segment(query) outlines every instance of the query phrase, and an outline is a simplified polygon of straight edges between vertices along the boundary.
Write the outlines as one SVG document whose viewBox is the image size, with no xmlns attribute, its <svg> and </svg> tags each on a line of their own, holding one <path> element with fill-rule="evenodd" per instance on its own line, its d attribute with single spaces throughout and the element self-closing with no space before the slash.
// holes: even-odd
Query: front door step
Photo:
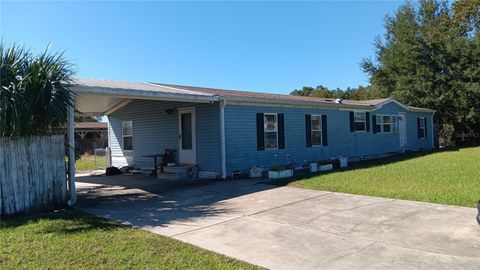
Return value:
<svg viewBox="0 0 480 270">
<path fill-rule="evenodd" d="M 189 166 L 164 166 L 163 169 L 163 173 L 159 173 L 157 176 L 157 179 L 166 180 L 181 180 L 190 178 L 188 173 L 190 168 Z"/>
</svg>

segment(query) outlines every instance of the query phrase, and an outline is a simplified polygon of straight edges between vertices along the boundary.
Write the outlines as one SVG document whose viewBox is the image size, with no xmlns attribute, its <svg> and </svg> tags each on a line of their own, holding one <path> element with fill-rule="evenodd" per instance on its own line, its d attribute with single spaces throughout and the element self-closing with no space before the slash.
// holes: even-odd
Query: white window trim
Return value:
<svg viewBox="0 0 480 270">
<path fill-rule="evenodd" d="M 265 113 L 263 114 L 264 120 L 264 149 L 267 150 L 277 150 L 278 148 L 279 143 L 278 138 L 278 113 Z M 274 148 L 267 148 L 266 141 L 266 134 L 267 132 L 272 133 L 270 132 L 275 132 L 276 134 L 276 147 Z M 275 129 L 275 131 L 267 131 L 266 128 L 266 123 L 265 119 L 267 115 L 274 115 L 276 120 Z"/>
<path fill-rule="evenodd" d="M 393 119 L 397 117 L 396 115 L 384 114 L 378 114 L 374 116 L 376 117 L 380 117 L 381 121 L 382 122 L 378 122 L 376 118 L 375 121 L 375 125 L 381 125 L 380 126 L 380 131 L 375 132 L 377 133 L 388 134 L 394 134 L 398 132 L 398 120 L 397 118 L 394 124 Z M 390 124 L 389 122 L 390 128 L 390 132 L 385 132 L 384 130 L 384 126 L 385 124 L 383 118 L 385 116 L 391 117 L 390 118 Z M 372 127 L 376 130 L 376 126 Z M 394 129 L 394 125 L 395 123 L 395 127 Z"/>
<path fill-rule="evenodd" d="M 398 133 L 399 128 L 398 123 L 398 115 L 391 115 L 391 129 L 395 129 L 394 130 L 390 132 L 395 134 Z M 392 120 L 396 119 L 395 120 L 395 121 Z"/>
<path fill-rule="evenodd" d="M 314 147 L 322 147 L 323 145 L 323 138 L 322 134 L 323 130 L 322 117 L 322 115 L 316 115 L 312 114 L 311 116 L 310 123 L 311 127 L 310 134 L 311 146 Z M 320 133 L 320 144 L 313 144 L 313 132 L 315 131 L 319 131 Z M 319 117 L 320 119 L 320 129 L 318 130 L 314 130 L 313 127 L 313 117 Z"/>
<path fill-rule="evenodd" d="M 420 118 L 420 123 L 424 122 L 423 123 L 423 128 L 421 124 L 419 128 L 420 129 L 424 132 L 422 132 L 422 137 L 418 138 L 419 139 L 426 139 L 426 133 L 425 135 L 426 131 L 425 133 L 426 127 L 426 118 L 424 117 L 418 117 L 419 120 Z"/>
<path fill-rule="evenodd" d="M 365 111 L 354 111 L 354 132 L 367 132 L 367 115 Z M 365 116 L 364 121 L 356 121 L 355 117 L 355 113 L 356 114 L 358 113 L 363 113 Z M 365 126 L 364 130 L 356 130 L 355 125 L 355 123 L 364 123 L 364 128 Z"/>
<path fill-rule="evenodd" d="M 131 120 L 127 121 L 122 121 L 122 151 L 127 152 L 133 152 L 133 121 Z M 132 149 L 130 150 L 125 150 L 124 147 L 124 138 L 127 137 L 132 137 Z M 132 130 L 132 134 L 130 135 L 125 135 L 124 133 L 124 129 L 123 127 L 125 122 L 131 122 Z"/>
</svg>

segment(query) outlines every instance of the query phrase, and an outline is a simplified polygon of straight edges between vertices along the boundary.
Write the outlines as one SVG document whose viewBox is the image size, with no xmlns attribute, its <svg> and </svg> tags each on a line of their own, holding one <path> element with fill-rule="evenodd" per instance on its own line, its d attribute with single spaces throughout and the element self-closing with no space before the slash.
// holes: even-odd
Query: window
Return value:
<svg viewBox="0 0 480 270">
<path fill-rule="evenodd" d="M 375 126 L 375 133 L 382 133 L 380 132 L 387 133 L 392 133 L 397 131 L 397 118 L 396 116 L 386 115 L 376 115 L 375 118 L 376 121 Z"/>
<path fill-rule="evenodd" d="M 312 115 L 311 118 L 311 142 L 312 146 L 318 146 L 322 145 L 322 120 L 320 115 Z"/>
<path fill-rule="evenodd" d="M 133 150 L 133 126 L 132 121 L 123 121 L 122 124 L 122 128 L 123 146 L 123 150 L 129 151 Z"/>
<path fill-rule="evenodd" d="M 366 113 L 364 112 L 354 112 L 354 131 L 366 131 Z"/>
<path fill-rule="evenodd" d="M 268 149 L 285 149 L 285 115 L 282 113 L 256 113 L 256 124 L 257 150 L 262 151 Z M 307 137 L 310 139 L 310 136 Z"/>
<path fill-rule="evenodd" d="M 426 137 L 425 118 L 421 117 L 423 118 L 418 118 L 418 138 L 421 139 Z"/>
<path fill-rule="evenodd" d="M 265 149 L 276 149 L 278 146 L 278 121 L 277 114 L 264 114 L 264 133 Z"/>
</svg>

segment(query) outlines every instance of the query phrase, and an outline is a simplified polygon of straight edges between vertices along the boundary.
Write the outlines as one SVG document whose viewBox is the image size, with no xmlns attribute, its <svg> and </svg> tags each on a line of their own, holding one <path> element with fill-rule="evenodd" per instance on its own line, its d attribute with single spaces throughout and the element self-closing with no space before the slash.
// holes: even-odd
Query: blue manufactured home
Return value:
<svg viewBox="0 0 480 270">
<path fill-rule="evenodd" d="M 113 166 L 133 165 L 146 169 L 154 169 L 154 160 L 146 156 L 172 149 L 176 150 L 176 164 L 197 165 L 200 171 L 227 177 L 234 171 L 246 171 L 253 166 L 265 167 L 294 163 L 298 165 L 315 161 L 340 157 L 358 158 L 405 151 L 432 149 L 434 145 L 433 118 L 434 110 L 407 106 L 393 99 L 366 100 L 362 101 L 304 97 L 162 84 L 83 79 L 78 79 L 73 87 L 77 95 L 77 111 L 92 115 L 106 115 L 108 119 L 108 139 L 111 152 L 111 162 Z"/>
</svg>

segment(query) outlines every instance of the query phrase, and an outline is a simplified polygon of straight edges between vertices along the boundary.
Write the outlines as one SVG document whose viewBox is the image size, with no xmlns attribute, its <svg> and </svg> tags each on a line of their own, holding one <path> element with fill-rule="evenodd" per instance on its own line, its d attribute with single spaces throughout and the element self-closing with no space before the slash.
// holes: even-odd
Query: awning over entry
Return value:
<svg viewBox="0 0 480 270">
<path fill-rule="evenodd" d="M 183 102 L 194 102 L 201 103 L 218 101 L 219 97 L 216 95 L 205 93 L 196 92 L 165 86 L 147 83 L 104 80 L 79 78 L 74 80 L 72 88 L 77 96 L 77 111 L 84 114 L 91 115 L 107 115 L 129 103 L 132 99 L 138 99 L 161 100 Z"/>
</svg>

